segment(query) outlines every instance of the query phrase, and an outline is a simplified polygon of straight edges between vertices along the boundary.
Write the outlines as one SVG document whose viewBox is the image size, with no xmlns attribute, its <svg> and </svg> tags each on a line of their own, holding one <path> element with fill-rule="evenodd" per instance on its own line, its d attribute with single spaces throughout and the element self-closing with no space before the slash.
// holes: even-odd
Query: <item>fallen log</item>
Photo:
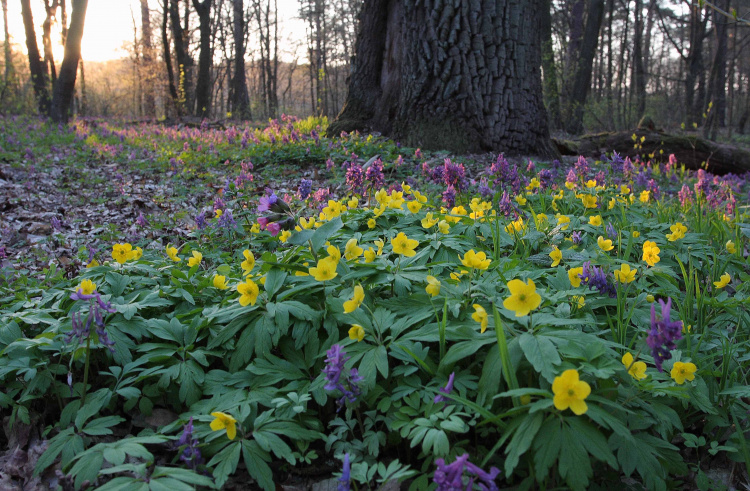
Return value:
<svg viewBox="0 0 750 491">
<path fill-rule="evenodd" d="M 730 173 L 740 174 L 750 171 L 750 150 L 738 146 L 710 141 L 695 134 L 687 133 L 683 135 L 672 134 L 657 130 L 639 129 L 634 131 L 624 132 L 607 132 L 585 135 L 576 139 L 552 138 L 561 154 L 574 156 L 581 155 L 598 158 L 604 153 L 615 151 L 623 157 L 627 156 L 633 159 L 639 155 L 643 161 L 653 158 L 665 162 L 670 154 L 675 154 L 678 164 L 684 164 L 686 168 L 695 170 L 703 168 L 712 173 L 720 175 Z"/>
</svg>

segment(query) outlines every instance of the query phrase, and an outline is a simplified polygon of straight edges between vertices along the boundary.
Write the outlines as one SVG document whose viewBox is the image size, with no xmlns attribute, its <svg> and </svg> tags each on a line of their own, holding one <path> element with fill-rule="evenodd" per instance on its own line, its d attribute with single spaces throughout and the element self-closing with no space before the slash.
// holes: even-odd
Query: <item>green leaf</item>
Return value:
<svg viewBox="0 0 750 491">
<path fill-rule="evenodd" d="M 86 424 L 82 431 L 84 433 L 88 435 L 94 436 L 109 435 L 113 433 L 110 428 L 123 421 L 125 421 L 125 419 L 118 416 L 105 416 L 107 417 L 98 418 Z"/>
<path fill-rule="evenodd" d="M 317 251 L 339 230 L 343 227 L 343 223 L 341 217 L 337 217 L 334 219 L 325 223 L 314 231 L 313 235 L 310 239 L 312 243 L 313 250 Z"/>
<path fill-rule="evenodd" d="M 267 463 L 270 459 L 268 453 L 262 450 L 259 446 L 258 442 L 254 441 L 243 440 L 242 447 L 243 460 L 247 469 L 250 474 L 265 491 L 274 491 L 275 489 L 272 472 Z"/>
<path fill-rule="evenodd" d="M 37 476 L 54 462 L 58 456 L 69 443 L 72 436 L 74 436 L 74 428 L 67 428 L 49 440 L 49 444 L 47 449 L 39 458 L 35 466 L 33 475 Z"/>
<path fill-rule="evenodd" d="M 265 290 L 271 299 L 279 290 L 283 285 L 288 273 L 278 268 L 273 268 L 266 274 L 266 278 L 264 286 Z"/>
<path fill-rule="evenodd" d="M 208 464 L 209 467 L 216 465 L 213 472 L 217 487 L 222 487 L 228 479 L 228 477 L 234 473 L 239 462 L 241 448 L 246 441 L 242 441 L 232 442 L 215 455 Z M 247 470 L 250 470 L 249 465 Z"/>
<path fill-rule="evenodd" d="M 549 470 L 557 459 L 559 455 L 562 443 L 561 440 L 561 422 L 557 417 L 553 417 L 545 421 L 536 436 L 533 443 L 534 449 L 534 462 L 537 482 L 542 482 L 547 478 Z"/>
<path fill-rule="evenodd" d="M 556 347 L 550 340 L 542 336 L 525 333 L 519 338 L 519 343 L 524 354 L 527 359 L 532 365 L 536 371 L 540 373 L 550 384 L 554 381 L 557 371 L 556 366 L 561 364 L 561 360 Z"/>
<path fill-rule="evenodd" d="M 534 438 L 542 425 L 544 418 L 543 413 L 537 413 L 533 415 L 525 415 L 523 420 L 519 426 L 515 429 L 514 434 L 506 450 L 507 457 L 505 463 L 505 473 L 510 476 L 514 469 L 518 464 L 520 457 L 529 449 Z"/>
<path fill-rule="evenodd" d="M 113 297 L 118 297 L 123 294 L 125 289 L 132 279 L 128 276 L 125 276 L 115 272 L 108 272 L 105 277 L 106 281 L 110 286 L 110 292 Z"/>
<path fill-rule="evenodd" d="M 385 346 L 380 345 L 375 351 L 375 364 L 378 370 L 386 380 L 388 377 L 389 369 L 388 358 L 388 354 Z"/>
</svg>

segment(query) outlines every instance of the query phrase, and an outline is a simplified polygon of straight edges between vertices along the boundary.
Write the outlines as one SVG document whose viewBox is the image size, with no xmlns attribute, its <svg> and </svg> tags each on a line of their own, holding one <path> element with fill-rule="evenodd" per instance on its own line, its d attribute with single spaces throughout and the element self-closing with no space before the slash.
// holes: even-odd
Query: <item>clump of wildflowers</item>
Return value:
<svg viewBox="0 0 750 491">
<path fill-rule="evenodd" d="M 602 294 L 606 294 L 612 297 L 616 295 L 614 287 L 609 283 L 607 274 L 602 269 L 592 265 L 590 261 L 583 262 L 582 272 L 579 276 L 581 280 L 584 284 L 588 285 L 591 290 L 595 288 Z"/>
<path fill-rule="evenodd" d="M 297 193 L 297 197 L 301 200 L 306 200 L 310 196 L 311 192 L 312 185 L 312 181 L 308 179 L 302 179 L 298 187 Z"/>
<path fill-rule="evenodd" d="M 671 359 L 671 350 L 676 348 L 675 341 L 682 338 L 682 321 L 671 321 L 670 317 L 672 300 L 669 297 L 666 303 L 660 299 L 658 301 L 661 307 L 661 319 L 657 320 L 655 304 L 651 304 L 651 328 L 647 338 L 647 343 L 651 350 L 657 370 L 663 372 L 662 365 L 664 361 Z"/>
<path fill-rule="evenodd" d="M 183 432 L 176 444 L 178 448 L 184 447 L 179 459 L 184 462 L 188 467 L 194 470 L 204 462 L 200 451 L 198 447 L 199 441 L 193 437 L 193 419 L 192 416 L 183 428 Z"/>
<path fill-rule="evenodd" d="M 96 324 L 96 332 L 100 343 L 105 346 L 112 352 L 114 352 L 114 342 L 109 338 L 105 328 L 104 313 L 115 313 L 116 309 L 109 303 L 102 300 L 100 293 L 96 291 L 96 285 L 89 280 L 84 280 L 70 297 L 73 301 L 89 301 L 89 311 L 85 319 L 80 311 L 72 314 L 72 328 L 70 332 L 66 334 L 66 343 L 70 343 L 76 337 L 79 343 L 89 337 L 92 324 Z"/>
<path fill-rule="evenodd" d="M 499 489 L 495 482 L 495 480 L 500 473 L 499 469 L 492 467 L 488 473 L 469 461 L 469 455 L 467 453 L 456 458 L 454 462 L 450 464 L 446 464 L 444 459 L 439 458 L 434 461 L 437 467 L 432 480 L 437 484 L 437 491 L 458 491 L 471 490 L 475 481 L 479 481 L 480 488 L 486 491 L 496 491 Z M 472 475 L 464 484 L 464 471 Z"/>
<path fill-rule="evenodd" d="M 339 408 L 343 407 L 345 401 L 352 403 L 356 401 L 361 392 L 359 385 L 364 379 L 358 374 L 358 370 L 355 367 L 350 370 L 348 375 L 344 375 L 345 369 L 345 364 L 349 359 L 342 347 L 336 343 L 327 351 L 326 366 L 323 370 L 327 383 L 324 388 L 328 391 L 339 390 L 343 395 L 336 401 Z"/>
</svg>

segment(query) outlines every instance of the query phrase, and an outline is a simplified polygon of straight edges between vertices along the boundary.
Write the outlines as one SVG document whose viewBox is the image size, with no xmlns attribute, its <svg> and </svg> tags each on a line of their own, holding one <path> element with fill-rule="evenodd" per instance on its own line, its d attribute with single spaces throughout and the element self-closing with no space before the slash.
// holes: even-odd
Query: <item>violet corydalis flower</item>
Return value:
<svg viewBox="0 0 750 491">
<path fill-rule="evenodd" d="M 141 211 L 135 221 L 137 225 L 144 228 L 149 226 L 149 223 Z"/>
<path fill-rule="evenodd" d="M 311 192 L 312 185 L 312 181 L 308 179 L 301 179 L 297 192 L 297 197 L 301 200 L 306 200 L 310 196 Z"/>
<path fill-rule="evenodd" d="M 350 491 L 350 470 L 351 472 L 350 463 L 350 458 L 348 452 L 344 456 L 342 474 L 338 481 L 337 491 Z"/>
<path fill-rule="evenodd" d="M 362 392 L 358 385 L 365 379 L 359 375 L 357 368 L 352 368 L 349 372 L 348 376 L 344 376 L 345 364 L 349 359 L 341 346 L 337 344 L 327 351 L 326 366 L 322 371 L 326 376 L 327 384 L 323 387 L 328 391 L 339 390 L 343 395 L 337 400 L 337 404 L 340 410 L 346 400 L 352 404 Z"/>
<path fill-rule="evenodd" d="M 651 305 L 651 328 L 647 338 L 647 344 L 651 349 L 657 371 L 663 371 L 662 366 L 664 361 L 671 359 L 671 350 L 675 349 L 676 345 L 675 341 L 682 338 L 682 329 L 683 325 L 682 321 L 671 321 L 671 305 L 672 301 L 669 297 L 666 303 L 659 298 L 659 303 L 661 307 L 661 320 L 657 320 L 655 304 Z"/>
<path fill-rule="evenodd" d="M 489 472 L 483 470 L 473 463 L 469 462 L 469 456 L 467 453 L 456 458 L 454 462 L 450 464 L 446 464 L 444 460 L 440 458 L 435 460 L 437 468 L 434 474 L 433 480 L 437 485 L 437 491 L 469 491 L 473 489 L 473 483 L 478 481 L 480 489 L 487 491 L 496 491 L 499 489 L 495 482 L 495 480 L 500 473 L 499 469 L 492 467 Z M 464 484 L 464 470 L 471 475 Z"/>
<path fill-rule="evenodd" d="M 177 443 L 177 447 L 185 447 L 180 456 L 180 460 L 187 464 L 191 469 L 195 470 L 203 461 L 200 451 L 198 447 L 199 441 L 195 438 L 193 438 L 193 418 L 191 417 L 188 422 L 183 428 L 183 432 Z"/>
<path fill-rule="evenodd" d="M 434 403 L 443 402 L 447 400 L 444 395 L 448 395 L 453 389 L 453 385 L 455 376 L 455 372 L 452 372 L 449 377 L 448 381 L 445 387 L 439 389 L 440 394 L 436 395 L 434 399 Z"/>
</svg>

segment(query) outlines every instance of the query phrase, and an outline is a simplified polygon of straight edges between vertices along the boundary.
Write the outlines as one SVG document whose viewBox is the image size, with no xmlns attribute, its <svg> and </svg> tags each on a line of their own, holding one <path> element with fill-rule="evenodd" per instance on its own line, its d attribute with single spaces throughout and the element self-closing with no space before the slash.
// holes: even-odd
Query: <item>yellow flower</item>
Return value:
<svg viewBox="0 0 750 491">
<path fill-rule="evenodd" d="M 290 230 L 283 230 L 279 235 L 279 239 L 282 243 L 286 243 L 289 238 L 290 238 L 292 234 Z"/>
<path fill-rule="evenodd" d="M 570 222 L 570 218 L 565 215 L 557 214 L 556 217 L 558 221 L 557 223 L 561 230 L 567 230 L 569 227 Z"/>
<path fill-rule="evenodd" d="M 648 203 L 650 196 L 650 191 L 646 190 L 644 190 L 640 193 L 639 200 L 640 202 L 644 203 Z"/>
<path fill-rule="evenodd" d="M 178 249 L 170 245 L 169 244 L 166 248 L 166 252 L 170 259 L 174 261 L 174 262 L 178 262 L 182 260 L 177 255 Z"/>
<path fill-rule="evenodd" d="M 361 285 L 355 285 L 353 292 L 353 298 L 343 303 L 345 313 L 350 313 L 355 311 L 361 305 L 363 301 L 365 296 L 364 291 Z"/>
<path fill-rule="evenodd" d="M 642 260 L 646 262 L 649 266 L 653 266 L 660 261 L 659 255 L 660 249 L 655 242 L 651 241 L 645 241 L 643 247 L 643 253 Z"/>
<path fill-rule="evenodd" d="M 366 263 L 370 263 L 374 261 L 376 257 L 376 250 L 371 247 L 369 247 L 367 251 L 364 251 L 365 264 Z"/>
<path fill-rule="evenodd" d="M 623 356 L 621 360 L 627 371 L 634 379 L 639 380 L 646 378 L 646 369 L 647 367 L 644 361 L 638 361 L 634 362 L 633 354 L 626 352 Z"/>
<path fill-rule="evenodd" d="M 226 276 L 219 275 L 215 275 L 213 279 L 213 286 L 218 289 L 223 290 L 227 289 L 228 287 L 226 281 Z"/>
<path fill-rule="evenodd" d="M 419 191 L 415 190 L 413 193 L 414 196 L 420 203 L 425 204 L 428 200 L 427 196 L 423 195 Z M 403 189 L 406 191 L 406 188 Z"/>
<path fill-rule="evenodd" d="M 600 215 L 596 215 L 589 218 L 589 222 L 588 223 L 593 226 L 601 226 L 602 222 L 602 219 Z"/>
<path fill-rule="evenodd" d="M 581 282 L 580 274 L 583 274 L 583 267 L 577 267 L 575 268 L 571 268 L 568 272 L 568 276 L 572 287 L 576 288 L 580 286 Z"/>
<path fill-rule="evenodd" d="M 672 233 L 665 236 L 671 242 L 678 240 L 685 237 L 685 233 L 687 232 L 687 227 L 678 221 L 676 224 L 671 226 L 670 229 Z"/>
<path fill-rule="evenodd" d="M 89 280 L 84 278 L 75 290 L 76 292 L 80 291 L 84 295 L 91 295 L 96 289 L 96 284 Z"/>
<path fill-rule="evenodd" d="M 467 267 L 474 268 L 482 270 L 486 270 L 491 263 L 491 259 L 487 258 L 485 253 L 481 251 L 477 253 L 472 249 L 465 253 L 464 259 L 459 256 L 461 260 L 463 265 Z"/>
<path fill-rule="evenodd" d="M 517 195 L 515 198 L 515 200 L 518 204 L 522 206 L 526 204 L 527 203 L 527 199 L 523 196 L 521 195 Z"/>
<path fill-rule="evenodd" d="M 599 236 L 597 240 L 597 243 L 600 248 L 601 249 L 606 252 L 611 251 L 614 247 L 611 239 L 604 239 L 603 236 Z"/>
<path fill-rule="evenodd" d="M 414 250 L 419 244 L 418 240 L 410 239 L 403 232 L 399 232 L 399 234 L 395 238 L 391 239 L 391 243 L 393 248 L 393 252 L 407 257 L 411 257 L 415 256 L 416 252 Z"/>
<path fill-rule="evenodd" d="M 316 222 L 315 218 L 311 217 L 310 219 L 306 219 L 305 217 L 301 217 L 300 219 L 300 223 L 303 229 L 313 229 Z"/>
<path fill-rule="evenodd" d="M 240 293 L 239 302 L 241 306 L 255 305 L 259 292 L 259 288 L 256 283 L 252 280 L 248 278 L 245 282 L 237 285 L 236 289 Z"/>
<path fill-rule="evenodd" d="M 736 248 L 735 243 L 731 240 L 730 240 L 726 242 L 726 250 L 731 254 L 735 254 L 736 252 Z"/>
<path fill-rule="evenodd" d="M 91 268 L 99 266 L 100 264 L 96 259 L 92 259 L 92 261 L 87 264 L 86 267 L 87 268 Z"/>
<path fill-rule="evenodd" d="M 349 338 L 358 342 L 362 341 L 365 335 L 365 330 L 361 325 L 357 324 L 352 324 L 352 325 L 348 332 Z"/>
<path fill-rule="evenodd" d="M 333 257 L 329 257 L 318 260 L 316 267 L 309 268 L 309 273 L 313 276 L 316 281 L 324 281 L 332 279 L 337 276 L 336 268 L 338 263 Z"/>
<path fill-rule="evenodd" d="M 394 209 L 398 209 L 402 208 L 404 201 L 405 201 L 403 197 L 403 192 L 393 190 L 390 197 L 390 201 L 387 207 Z"/>
<path fill-rule="evenodd" d="M 338 247 L 332 245 L 328 245 L 327 250 L 327 251 L 329 255 L 337 265 L 341 258 L 341 253 Z"/>
<path fill-rule="evenodd" d="M 202 257 L 203 257 L 201 253 L 197 251 L 193 251 L 192 253 L 192 257 L 188 259 L 188 266 L 191 267 L 195 266 L 200 265 L 202 261 Z"/>
<path fill-rule="evenodd" d="M 524 222 L 522 217 L 520 217 L 505 227 L 506 232 L 510 235 L 517 233 L 521 234 L 525 231 L 525 227 Z"/>
<path fill-rule="evenodd" d="M 481 305 L 477 304 L 472 304 L 475 311 L 472 315 L 472 319 L 479 323 L 481 327 L 481 333 L 484 333 L 486 331 L 488 323 L 488 315 L 485 309 Z"/>
<path fill-rule="evenodd" d="M 223 213 L 223 210 L 221 209 L 216 209 L 215 212 L 215 218 L 217 218 L 217 219 L 221 217 Z"/>
<path fill-rule="evenodd" d="M 586 187 L 588 188 L 592 188 L 596 187 L 597 183 L 595 179 L 594 181 L 593 179 L 585 182 Z"/>
<path fill-rule="evenodd" d="M 634 281 L 637 270 L 630 267 L 627 263 L 623 263 L 620 269 L 614 271 L 614 275 L 616 280 L 620 283 L 626 284 Z"/>
<path fill-rule="evenodd" d="M 412 213 L 418 213 L 422 207 L 423 205 L 414 199 L 413 201 L 408 201 L 407 206 L 408 210 Z"/>
<path fill-rule="evenodd" d="M 632 233 L 632 237 L 635 238 L 639 238 L 640 236 L 640 232 L 638 231 L 633 231 Z"/>
<path fill-rule="evenodd" d="M 584 400 L 590 395 L 591 389 L 589 384 L 583 381 L 580 381 L 578 371 L 574 369 L 570 369 L 565 371 L 553 381 L 552 388 L 554 395 L 553 401 L 556 408 L 561 411 L 569 408 L 577 415 L 581 415 L 587 412 L 588 408 Z"/>
<path fill-rule="evenodd" d="M 251 226 L 250 231 L 252 233 L 259 233 L 260 231 L 260 225 L 256 222 Z"/>
<path fill-rule="evenodd" d="M 357 258 L 362 255 L 364 249 L 357 245 L 357 238 L 352 238 L 347 242 L 344 255 L 347 260 L 352 260 Z"/>
<path fill-rule="evenodd" d="M 425 289 L 428 294 L 432 296 L 437 296 L 440 292 L 441 286 L 441 282 L 434 277 L 435 276 L 428 275 L 426 278 L 428 284 Z"/>
<path fill-rule="evenodd" d="M 113 245 L 112 258 L 121 264 L 124 264 L 127 260 L 132 259 L 132 245 L 128 243 L 121 244 L 117 244 Z"/>
<path fill-rule="evenodd" d="M 421 220 L 421 223 L 422 227 L 428 229 L 438 223 L 439 219 L 433 217 L 433 213 L 432 212 L 428 212 L 425 217 Z"/>
<path fill-rule="evenodd" d="M 451 279 L 458 281 L 460 281 L 460 277 L 464 275 L 468 274 L 468 270 L 461 270 L 458 272 L 452 272 L 450 275 Z"/>
<path fill-rule="evenodd" d="M 575 295 L 571 297 L 572 302 L 580 309 L 584 307 L 585 305 L 585 297 L 581 295 Z"/>
<path fill-rule="evenodd" d="M 353 209 L 357 207 L 359 202 L 357 197 L 352 197 L 347 203 L 347 205 L 349 209 Z"/>
<path fill-rule="evenodd" d="M 374 244 L 378 247 L 377 251 L 377 255 L 380 256 L 382 254 L 383 250 L 383 248 L 385 244 L 383 240 L 382 240 L 379 239 L 374 241 Z"/>
<path fill-rule="evenodd" d="M 724 273 L 720 278 L 720 280 L 713 283 L 716 288 L 719 289 L 723 288 L 728 285 L 731 280 L 731 275 L 730 277 L 729 273 Z"/>
<path fill-rule="evenodd" d="M 554 246 L 553 250 L 549 253 L 549 256 L 552 260 L 551 267 L 556 267 L 560 262 L 562 258 L 562 253 L 558 248 L 557 246 Z"/>
<path fill-rule="evenodd" d="M 381 188 L 380 190 L 376 192 L 374 196 L 378 203 L 382 205 L 386 204 L 389 202 L 390 198 L 386 190 Z"/>
<path fill-rule="evenodd" d="M 608 209 L 610 210 L 613 209 L 616 204 L 616 200 L 617 199 L 613 198 L 609 201 L 608 205 Z"/>
<path fill-rule="evenodd" d="M 131 253 L 132 257 L 130 258 L 134 260 L 138 260 L 142 257 L 143 251 L 144 250 L 140 247 L 136 247 Z"/>
<path fill-rule="evenodd" d="M 255 264 L 255 260 L 253 255 L 250 250 L 243 250 L 243 255 L 246 260 L 241 263 L 241 267 L 245 275 L 250 274 Z"/>
<path fill-rule="evenodd" d="M 445 220 L 440 220 L 438 223 L 438 229 L 440 233 L 444 234 L 448 234 L 450 230 L 450 223 Z"/>
<path fill-rule="evenodd" d="M 694 380 L 697 369 L 696 365 L 692 363 L 684 363 L 679 361 L 674 363 L 673 367 L 669 375 L 674 379 L 676 383 L 680 385 L 684 384 L 685 380 L 691 381 Z"/>
<path fill-rule="evenodd" d="M 368 219 L 367 225 L 369 229 L 374 229 L 376 226 L 376 220 L 373 218 L 369 218 L 371 219 Z"/>
<path fill-rule="evenodd" d="M 597 206 L 597 197 L 591 195 L 585 194 L 580 196 L 580 198 L 585 208 L 596 208 Z"/>
<path fill-rule="evenodd" d="M 538 308 L 541 303 L 541 296 L 537 294 L 534 282 L 530 278 L 526 284 L 521 279 L 514 279 L 506 284 L 512 296 L 504 300 L 503 305 L 506 308 L 515 312 L 515 317 L 522 317 L 528 315 L 530 311 Z"/>
<path fill-rule="evenodd" d="M 210 414 L 215 418 L 210 424 L 211 431 L 219 431 L 226 428 L 227 436 L 231 441 L 235 438 L 236 434 L 236 425 L 237 421 L 231 415 L 221 412 L 214 412 Z"/>
</svg>

